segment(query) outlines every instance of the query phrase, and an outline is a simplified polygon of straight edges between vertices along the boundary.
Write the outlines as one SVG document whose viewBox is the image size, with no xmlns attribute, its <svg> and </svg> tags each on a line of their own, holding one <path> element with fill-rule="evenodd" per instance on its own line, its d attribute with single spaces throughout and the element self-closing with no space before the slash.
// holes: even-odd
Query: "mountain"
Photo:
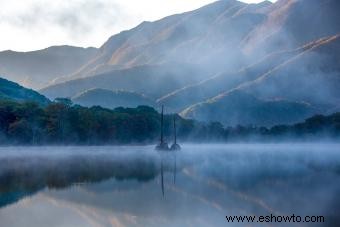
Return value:
<svg viewBox="0 0 340 227">
<path fill-rule="evenodd" d="M 283 62 L 278 66 L 250 83 L 244 84 L 238 88 L 250 93 L 261 98 L 269 98 L 278 97 L 297 101 L 302 100 L 311 104 L 325 111 L 337 105 L 340 100 L 340 93 L 339 89 L 340 85 L 340 33 L 339 34 L 321 39 L 316 41 L 311 44 L 311 48 L 306 49 L 305 51 L 291 59 Z"/>
<path fill-rule="evenodd" d="M 96 105 L 107 108 L 112 109 L 119 107 L 126 107 L 133 108 L 141 105 L 154 106 L 155 102 L 147 97 L 143 95 L 137 93 L 120 90 L 115 90 L 115 91 L 103 89 L 90 89 L 73 97 L 72 100 L 75 104 L 77 104 L 88 107 L 96 106 Z"/>
<path fill-rule="evenodd" d="M 99 50 L 96 56 L 75 73 L 68 77 L 60 78 L 56 82 L 64 82 L 70 80 L 106 73 L 113 70 L 130 68 L 142 65 L 157 65 L 169 62 L 178 62 L 182 64 L 198 65 L 202 68 L 209 69 L 211 75 L 221 69 L 235 69 L 243 65 L 243 57 L 239 46 L 244 38 L 252 31 L 254 27 L 262 22 L 266 17 L 261 10 L 271 5 L 270 1 L 259 4 L 248 4 L 233 0 L 221 0 L 193 11 L 170 16 L 154 22 L 144 22 L 131 30 L 125 31 L 111 37 Z M 188 75 L 182 74 L 188 77 L 193 75 Z"/>
<path fill-rule="evenodd" d="M 308 44 L 302 47 L 292 50 L 273 53 L 265 57 L 257 62 L 234 73 L 223 73 L 219 74 L 214 77 L 196 84 L 185 87 L 175 91 L 159 99 L 158 102 L 172 107 L 179 110 L 193 103 L 200 102 L 234 89 L 253 89 L 253 94 L 257 96 L 261 95 L 267 98 L 280 98 L 292 99 L 296 101 L 303 100 L 314 105 L 327 104 L 331 106 L 337 104 L 340 98 L 338 90 L 340 77 L 339 75 L 340 69 L 338 62 L 340 62 L 340 54 L 336 50 L 340 50 L 340 35 L 330 37 L 327 37 Z M 269 82 L 271 77 L 277 79 L 276 85 Z M 315 89 L 319 91 L 314 93 L 310 89 Z M 294 87 L 300 88 L 293 91 Z M 261 87 L 255 84 L 261 84 Z M 259 88 L 255 90 L 256 85 Z M 272 92 L 271 96 L 268 91 Z"/>
<path fill-rule="evenodd" d="M 339 88 L 340 84 L 340 29 L 337 11 L 340 7 L 338 2 L 329 0 L 320 5 L 320 1 L 279 1 L 271 7 L 275 10 L 269 14 L 269 20 L 262 25 L 255 29 L 253 33 L 262 28 L 262 33 L 258 36 L 270 34 L 271 29 L 276 31 L 267 37 L 265 41 L 258 43 L 254 42 L 255 36 L 248 40 L 255 52 L 260 52 L 259 57 L 264 53 L 270 53 L 259 61 L 235 73 L 221 73 L 205 81 L 179 89 L 159 99 L 159 102 L 179 110 L 189 106 L 184 112 L 186 116 L 199 115 L 206 116 L 199 119 L 212 120 L 207 118 L 212 112 L 221 117 L 214 119 L 226 122 L 223 118 L 222 106 L 216 108 L 224 102 L 214 102 L 216 105 L 202 105 L 225 96 L 229 95 L 233 91 L 242 90 L 261 99 L 284 99 L 293 102 L 307 102 L 322 113 L 332 112 L 340 100 Z M 279 38 L 288 38 L 282 33 L 289 34 L 291 41 L 278 41 Z M 239 122 L 247 121 L 247 117 L 239 117 Z M 326 24 L 319 29 L 315 24 Z M 300 45 L 303 45 L 295 49 L 288 49 Z M 308 23 L 308 17 L 313 23 Z M 250 48 L 245 45 L 244 49 Z M 284 51 L 274 52 L 281 49 Z M 321 10 L 317 11 L 319 5 Z M 191 105 L 189 103 L 199 103 Z"/>
<path fill-rule="evenodd" d="M 280 122 L 280 124 L 290 124 L 299 122 L 315 114 L 316 110 L 309 105 L 305 103 L 292 102 L 285 100 L 262 100 L 241 91 L 233 91 L 205 102 L 194 105 L 183 111 L 180 115 L 186 118 L 193 118 L 202 121 L 218 121 L 225 125 L 232 126 L 241 124 L 244 125 L 249 125 L 272 126 Z"/>
<path fill-rule="evenodd" d="M 238 122 L 269 125 L 266 119 L 273 124 L 278 122 L 286 124 L 294 123 L 312 115 L 316 113 L 325 113 L 334 112 L 334 107 L 338 105 L 340 98 L 339 85 L 340 87 L 340 69 L 339 64 L 340 56 L 333 50 L 340 50 L 340 34 L 315 41 L 303 47 L 293 51 L 283 52 L 268 56 L 258 63 L 247 68 L 233 75 L 221 75 L 203 83 L 183 89 L 165 97 L 158 101 L 167 104 L 172 105 L 179 100 L 193 101 L 193 97 L 198 97 L 202 98 L 203 102 L 192 105 L 183 111 L 183 116 L 189 117 L 194 117 L 201 120 L 220 120 L 227 124 L 234 124 L 235 118 L 225 119 L 236 114 Z M 234 99 L 230 102 L 230 95 L 235 92 L 245 92 L 250 95 L 259 99 L 270 100 L 288 100 L 292 103 L 272 102 L 268 103 L 271 110 L 261 115 L 256 115 L 260 109 L 264 107 L 263 103 L 259 103 L 253 98 L 253 104 L 259 106 L 250 108 L 243 99 Z M 309 104 L 307 109 L 295 104 L 301 102 Z M 217 95 L 222 89 L 230 86 L 228 90 Z M 235 106 L 233 102 L 240 102 L 240 106 Z M 227 115 L 225 108 L 231 108 Z M 200 91 L 199 96 L 192 95 Z M 283 108 L 274 110 L 279 106 Z M 223 86 L 218 86 L 218 84 L 223 84 Z M 280 113 L 288 117 L 281 116 Z M 271 120 L 273 119 L 277 120 L 277 122 Z M 307 110 L 312 108 L 313 111 Z M 273 67 L 271 63 L 275 63 Z"/>
<path fill-rule="evenodd" d="M 7 80 L 2 78 L 0 78 L 0 100 L 13 100 L 21 102 L 32 101 L 32 102 L 36 102 L 42 105 L 45 105 L 51 102 L 50 101 L 44 96 L 33 90 L 25 88 L 16 83 Z"/>
<path fill-rule="evenodd" d="M 315 113 L 329 113 L 338 106 L 340 98 L 339 88 L 340 84 L 340 49 L 339 40 L 340 30 L 339 17 L 340 3 L 336 0 L 279 0 L 273 4 L 267 1 L 257 4 L 248 4 L 232 0 L 221 0 L 190 12 L 170 16 L 154 22 L 144 22 L 136 27 L 113 36 L 100 48 L 95 56 L 71 75 L 57 79 L 54 84 L 44 88 L 41 92 L 51 98 L 62 96 L 69 97 L 93 88 L 116 90 L 124 90 L 146 95 L 171 108 L 172 111 L 181 112 L 186 116 L 197 116 L 203 120 L 220 120 L 227 124 L 248 123 L 271 125 L 277 119 L 277 124 L 294 122 Z M 225 119 L 224 112 L 233 102 L 228 101 L 233 93 L 249 95 L 258 106 L 251 108 L 240 100 L 240 106 L 234 111 L 242 116 L 233 121 Z M 238 112 L 240 110 L 260 111 L 261 115 L 249 116 Z M 278 117 L 281 110 L 292 115 L 291 117 Z M 264 107 L 272 110 L 265 114 L 261 112 Z"/>
<path fill-rule="evenodd" d="M 38 89 L 48 85 L 53 80 L 61 76 L 73 73 L 76 70 L 88 61 L 94 57 L 98 50 L 94 48 L 84 48 L 68 46 L 55 46 L 40 50 L 29 52 L 24 52 L 6 51 L 0 52 L 0 74 L 5 75 L 7 79 L 17 82 L 31 88 Z"/>
<path fill-rule="evenodd" d="M 255 63 L 234 72 L 227 72 L 219 73 L 208 79 L 201 81 L 198 83 L 183 87 L 168 94 L 158 99 L 157 102 L 163 104 L 172 108 L 176 111 L 178 111 L 189 106 L 194 103 L 200 102 L 211 98 L 239 86 L 244 83 L 255 80 L 262 75 L 270 71 L 277 66 L 303 52 L 308 47 L 303 47 L 297 49 L 272 53 L 259 60 Z"/>
<path fill-rule="evenodd" d="M 340 17 L 339 13 L 340 6 L 340 2 L 336 0 L 280 0 L 268 8 L 267 19 L 254 29 L 244 41 L 242 48 L 248 52 L 256 52 L 256 56 L 273 52 L 279 49 L 289 49 L 298 47 L 319 39 L 339 33 L 340 29 Z"/>
<path fill-rule="evenodd" d="M 101 74 L 112 70 L 129 68 L 145 64 L 152 65 L 172 61 L 183 63 L 198 64 L 210 69 L 211 73 L 223 71 L 232 71 L 253 63 L 257 59 L 276 51 L 297 48 L 307 43 L 320 38 L 333 35 L 339 31 L 339 17 L 337 11 L 339 4 L 336 0 L 326 0 L 321 4 L 319 0 L 280 0 L 273 4 L 267 1 L 257 4 L 248 4 L 233 0 L 221 0 L 190 12 L 170 16 L 154 22 L 144 22 L 136 27 L 113 36 L 101 47 L 95 57 L 85 64 L 75 73 L 68 77 L 59 78 L 56 82 L 63 82 L 73 79 Z"/>
<path fill-rule="evenodd" d="M 59 97 L 72 97 L 89 89 L 98 88 L 113 90 L 125 90 L 143 94 L 154 99 L 158 98 L 184 86 L 197 82 L 206 76 L 208 72 L 204 70 L 197 70 L 199 66 L 185 64 L 173 63 L 166 63 L 168 64 L 150 65 L 144 65 L 133 67 L 127 69 L 115 70 L 95 76 L 72 80 L 67 82 L 57 84 L 40 90 L 41 93 L 52 99 Z"/>
</svg>

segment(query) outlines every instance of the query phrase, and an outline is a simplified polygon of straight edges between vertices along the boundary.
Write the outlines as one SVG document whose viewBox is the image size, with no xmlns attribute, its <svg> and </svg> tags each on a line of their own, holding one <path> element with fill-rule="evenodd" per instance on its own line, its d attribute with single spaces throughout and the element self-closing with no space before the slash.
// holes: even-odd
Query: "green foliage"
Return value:
<svg viewBox="0 0 340 227">
<path fill-rule="evenodd" d="M 33 103 L 21 103 L 6 101 L 0 101 L 0 135 L 5 136 L 6 140 L 0 138 L 0 143 L 21 144 L 116 144 L 153 142 L 158 139 L 160 127 L 159 120 L 160 116 L 153 108 L 145 106 L 140 106 L 136 108 L 118 108 L 114 110 L 107 109 L 97 106 L 88 108 L 77 105 L 71 106 L 70 103 L 60 100 L 43 107 Z"/>
<path fill-rule="evenodd" d="M 89 108 L 76 105 L 71 105 L 67 102 L 55 102 L 45 106 L 41 106 L 36 103 L 29 102 L 23 103 L 8 101 L 0 101 L 0 144 L 81 144 L 85 145 L 106 144 L 134 144 L 155 143 L 159 140 L 160 128 L 160 114 L 152 108 L 147 106 L 140 106 L 136 108 L 124 108 L 120 107 L 113 110 L 108 109 L 97 106 Z M 290 126 L 286 125 L 275 126 L 271 128 L 247 126 L 240 126 L 224 128 L 220 122 L 203 123 L 192 120 L 188 120 L 176 115 L 177 121 L 177 133 L 179 141 L 218 142 L 257 139 L 266 140 L 270 139 L 293 138 L 297 139 L 304 138 L 318 138 L 326 136 L 339 138 L 340 132 L 340 113 L 329 116 L 318 115 L 308 119 L 305 122 Z M 173 139 L 173 115 L 165 115 L 164 120 L 164 131 L 165 137 L 170 143 Z"/>
<path fill-rule="evenodd" d="M 86 107 L 90 107 L 96 105 L 106 108 L 113 109 L 121 106 L 128 107 L 136 107 L 142 105 L 155 106 L 155 101 L 151 99 L 144 95 L 135 92 L 120 90 L 114 90 L 100 89 L 96 88 L 94 89 L 90 89 L 75 96 L 71 98 L 73 102 Z"/>
<path fill-rule="evenodd" d="M 0 100 L 14 100 L 20 102 L 35 102 L 39 104 L 40 105 L 46 105 L 51 102 L 44 96 L 33 90 L 25 88 L 16 83 L 7 80 L 2 78 L 0 78 Z"/>
</svg>

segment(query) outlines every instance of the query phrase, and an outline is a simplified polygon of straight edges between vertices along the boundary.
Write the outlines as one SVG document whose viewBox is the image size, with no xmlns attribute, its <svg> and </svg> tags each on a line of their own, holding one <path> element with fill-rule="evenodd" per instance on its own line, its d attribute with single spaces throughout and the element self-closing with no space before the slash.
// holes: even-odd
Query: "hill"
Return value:
<svg viewBox="0 0 340 227">
<path fill-rule="evenodd" d="M 216 97 L 208 101 L 194 105 L 185 110 L 181 114 L 181 116 L 187 118 L 193 118 L 198 120 L 207 122 L 212 121 L 219 121 L 223 124 L 229 126 L 233 126 L 241 124 L 244 125 L 272 126 L 280 122 L 280 124 L 290 124 L 299 122 L 315 114 L 316 110 L 309 105 L 304 103 L 292 102 L 285 100 L 262 100 L 240 91 L 235 91 L 228 94 Z"/>
<path fill-rule="evenodd" d="M 113 109 L 119 107 L 129 107 L 131 108 L 141 106 L 139 105 L 155 106 L 155 102 L 147 97 L 143 95 L 136 93 L 127 91 L 117 90 L 113 91 L 104 89 L 90 89 L 73 97 L 72 100 L 75 104 L 77 104 L 88 107 L 96 106 L 100 106 L 106 108 Z"/>
<path fill-rule="evenodd" d="M 2 78 L 0 78 L 0 100 L 12 100 L 20 102 L 24 102 L 29 101 L 36 102 L 42 105 L 45 105 L 51 102 L 50 101 L 44 96 L 33 90 L 25 88 L 16 83 L 7 80 Z"/>
<path fill-rule="evenodd" d="M 72 73 L 88 61 L 97 53 L 97 49 L 93 48 L 84 48 L 68 46 L 54 46 L 41 50 L 26 52 L 4 51 L 0 53 L 0 74 L 6 76 L 6 79 L 17 82 L 31 88 L 38 89 L 46 86 L 58 77 Z"/>
<path fill-rule="evenodd" d="M 205 76 L 207 72 L 203 70 L 197 71 L 198 66 L 175 63 L 167 63 L 169 64 L 151 65 L 146 65 L 138 66 L 126 69 L 116 70 L 91 77 L 77 79 L 51 86 L 40 90 L 41 93 L 52 99 L 58 97 L 72 97 L 89 89 L 98 88 L 112 90 L 125 90 L 143 94 L 153 99 L 160 97 L 167 94 L 172 91 L 201 80 Z M 189 76 L 191 75 L 195 75 L 195 77 Z"/>
</svg>

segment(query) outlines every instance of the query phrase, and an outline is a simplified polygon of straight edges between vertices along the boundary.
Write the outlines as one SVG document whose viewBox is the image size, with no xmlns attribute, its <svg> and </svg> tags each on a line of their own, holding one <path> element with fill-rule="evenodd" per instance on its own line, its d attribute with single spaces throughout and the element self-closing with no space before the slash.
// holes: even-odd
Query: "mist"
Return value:
<svg viewBox="0 0 340 227">
<path fill-rule="evenodd" d="M 48 222 L 52 226 L 59 226 L 61 221 L 55 218 L 67 211 L 68 215 L 64 216 L 64 222 L 78 225 L 85 222 L 85 226 L 107 226 L 113 218 L 123 226 L 156 226 L 161 223 L 166 226 L 177 226 L 189 222 L 198 226 L 223 226 L 227 225 L 225 215 L 244 215 L 248 214 L 263 215 L 324 215 L 326 222 L 314 226 L 334 226 L 339 224 L 338 214 L 340 210 L 338 203 L 340 154 L 338 144 L 292 144 L 288 144 L 192 145 L 183 145 L 183 150 L 175 154 L 159 154 L 153 151 L 153 147 L 65 147 L 62 151 L 59 147 L 1 148 L 0 157 L 2 164 L 0 170 L 1 197 L 0 208 L 1 225 L 21 226 L 21 220 L 25 220 L 25 226 L 43 225 Z M 38 207 L 44 208 L 39 215 L 40 219 L 35 218 Z M 287 226 L 277 222 L 274 226 Z M 15 222 L 13 216 L 17 217 Z"/>
<path fill-rule="evenodd" d="M 113 91 L 122 90 L 146 96 L 158 105 L 166 105 L 170 112 L 176 112 L 187 118 L 191 118 L 205 122 L 218 121 L 227 126 L 243 125 L 272 126 L 276 124 L 294 124 L 316 114 L 330 114 L 337 108 L 340 97 L 338 93 L 339 77 L 338 56 L 340 28 L 336 22 L 338 17 L 334 10 L 339 6 L 334 0 L 322 5 L 321 11 L 319 1 L 281 1 L 273 3 L 267 2 L 256 4 L 247 4 L 235 1 L 219 1 L 186 13 L 173 15 L 153 22 L 143 22 L 134 28 L 112 36 L 101 47 L 96 57 L 74 73 L 56 79 L 53 83 L 40 91 L 49 98 L 64 97 L 72 98 L 90 90 L 100 88 Z M 97 105 L 94 101 L 88 101 L 88 105 Z M 245 100 L 243 94 L 250 95 Z"/>
<path fill-rule="evenodd" d="M 63 4 L 55 2 L 45 9 L 42 0 L 31 0 L 32 5 L 22 5 L 17 14 L 0 11 L 1 26 L 11 26 L 15 30 L 20 30 L 16 38 L 29 29 L 32 34 L 43 34 L 36 41 L 40 46 L 45 44 L 41 41 L 51 28 L 55 39 L 66 38 L 82 45 L 98 37 L 112 35 L 97 48 L 82 48 L 70 46 L 55 46 L 31 52 L 0 51 L 0 76 L 8 79 L 0 79 L 0 227 L 70 226 L 98 227 L 115 226 L 264 226 L 311 226 L 308 222 L 290 223 L 227 222 L 228 216 L 309 216 L 320 217 L 325 220 L 312 226 L 340 226 L 340 200 L 340 105 L 340 33 L 339 0 L 283 0 L 250 4 L 234 0 L 221 0 L 184 13 L 177 9 L 194 3 L 171 3 L 174 14 L 161 19 L 159 15 L 167 5 L 156 0 L 145 1 L 136 12 L 137 3 L 125 2 L 126 12 L 114 1 L 73 1 Z M 147 20 L 128 30 L 121 31 L 125 24 L 135 24 L 135 17 L 142 18 L 151 8 L 155 10 Z M 172 143 L 179 146 L 177 151 L 168 148 Z M 202 1 L 195 1 L 195 6 L 199 6 Z"/>
<path fill-rule="evenodd" d="M 72 47 L 66 48 L 67 55 L 59 57 L 59 51 L 65 52 L 65 46 L 28 53 L 29 59 L 20 57 L 25 53 L 0 52 L 0 72 L 6 78 L 37 89 L 51 100 L 60 97 L 74 99 L 76 104 L 85 104 L 90 107 L 100 105 L 111 108 L 118 107 L 113 98 L 106 98 L 104 104 L 97 100 L 104 98 L 99 94 L 90 92 L 96 89 L 104 89 L 115 94 L 117 99 L 125 99 L 123 93 L 132 93 L 150 100 L 149 106 L 165 105 L 172 112 L 180 113 L 184 117 L 206 122 L 217 121 L 226 126 L 244 125 L 271 126 L 279 124 L 294 124 L 316 114 L 330 114 L 337 110 L 339 101 L 339 31 L 337 8 L 340 6 L 335 0 L 322 4 L 317 0 L 308 1 L 304 0 L 292 1 L 281 0 L 274 3 L 267 1 L 255 5 L 237 1 L 218 1 L 188 12 L 176 14 L 154 21 L 145 21 L 132 28 L 113 35 L 97 49 L 76 49 Z M 59 26 L 71 31 L 74 36 L 82 36 L 89 33 L 95 35 L 97 24 L 104 26 L 112 21 L 111 14 L 117 12 L 118 16 L 121 9 L 114 3 L 107 5 L 105 1 L 94 3 L 88 0 L 88 4 L 76 4 L 72 2 L 69 7 L 54 7 L 49 14 L 40 7 L 34 7 L 16 23 L 21 24 L 38 22 L 33 16 L 37 14 L 49 21 L 56 21 Z M 137 107 L 135 96 L 119 104 L 124 107 Z M 75 6 L 82 8 L 76 15 L 71 13 Z M 88 24 L 86 18 L 101 15 Z M 89 94 L 82 101 L 76 99 L 83 94 Z M 47 66 L 41 68 L 38 62 Z"/>
</svg>

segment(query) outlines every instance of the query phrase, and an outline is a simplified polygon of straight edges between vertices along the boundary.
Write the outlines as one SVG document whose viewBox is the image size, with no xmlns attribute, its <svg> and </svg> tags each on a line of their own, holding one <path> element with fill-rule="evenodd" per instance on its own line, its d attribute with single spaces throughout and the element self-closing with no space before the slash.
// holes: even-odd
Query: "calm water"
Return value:
<svg viewBox="0 0 340 227">
<path fill-rule="evenodd" d="M 340 145 L 313 144 L 305 145 L 187 145 L 177 154 L 160 155 L 149 146 L 145 147 L 27 147 L 16 148 L 6 147 L 0 148 L 0 227 L 7 227 L 57 227 L 146 226 L 285 226 L 340 226 Z M 280 224 L 276 223 L 227 223 L 225 215 L 272 215 L 324 215 L 326 222 L 321 224 L 301 223 Z"/>
</svg>

